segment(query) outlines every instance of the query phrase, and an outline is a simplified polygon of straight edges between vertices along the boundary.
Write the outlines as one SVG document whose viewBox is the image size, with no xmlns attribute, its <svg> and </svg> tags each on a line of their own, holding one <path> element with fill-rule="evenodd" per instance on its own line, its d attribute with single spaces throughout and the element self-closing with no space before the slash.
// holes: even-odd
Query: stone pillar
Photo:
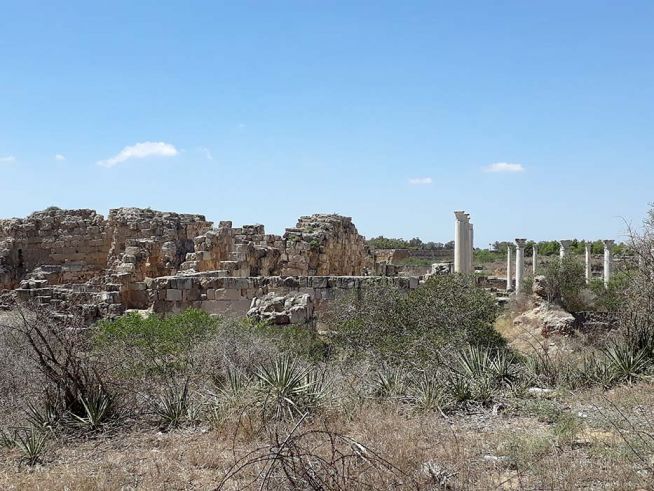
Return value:
<svg viewBox="0 0 654 491">
<path fill-rule="evenodd" d="M 592 242 L 590 241 L 585 241 L 585 274 L 586 282 L 588 285 L 591 281 L 592 277 L 591 261 Z"/>
<path fill-rule="evenodd" d="M 512 278 L 512 251 L 510 243 L 507 247 L 507 267 L 506 286 L 506 290 L 509 291 L 513 289 Z"/>
<path fill-rule="evenodd" d="M 572 242 L 572 240 L 561 240 L 559 241 L 560 245 L 560 260 L 564 260 L 562 259 L 569 254 L 569 248 Z"/>
<path fill-rule="evenodd" d="M 532 250 L 532 272 L 533 276 L 536 276 L 537 266 L 537 244 L 534 242 Z"/>
<path fill-rule="evenodd" d="M 454 213 L 456 218 L 455 227 L 454 265 L 454 269 L 455 273 L 464 273 L 466 264 L 465 251 L 465 245 L 466 241 L 465 238 L 468 233 L 467 228 L 467 219 L 465 213 L 462 211 L 455 211 Z"/>
<path fill-rule="evenodd" d="M 515 239 L 516 247 L 516 256 L 515 289 L 516 293 L 520 293 L 522 288 L 522 283 L 524 276 L 524 254 L 526 239 Z"/>
<path fill-rule="evenodd" d="M 614 240 L 603 240 L 604 246 L 604 261 L 603 278 L 605 287 L 609 287 L 608 286 L 610 280 L 612 261 L 611 252 L 612 254 L 612 248 L 614 244 Z"/>
<path fill-rule="evenodd" d="M 474 230 L 473 225 L 471 222 L 469 225 L 469 245 L 468 249 L 469 253 L 468 272 L 474 272 Z"/>
</svg>

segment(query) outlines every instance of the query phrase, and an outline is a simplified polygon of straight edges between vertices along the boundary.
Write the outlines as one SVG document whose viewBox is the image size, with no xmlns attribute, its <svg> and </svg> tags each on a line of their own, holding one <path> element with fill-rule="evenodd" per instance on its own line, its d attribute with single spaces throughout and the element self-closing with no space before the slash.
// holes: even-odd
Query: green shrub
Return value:
<svg viewBox="0 0 654 491">
<path fill-rule="evenodd" d="M 565 256 L 562 260 L 549 262 L 544 268 L 545 284 L 545 289 L 548 301 L 558 303 L 571 312 L 585 310 L 587 306 L 582 293 L 586 288 L 584 267 L 578 259 L 572 256 Z"/>
<path fill-rule="evenodd" d="M 181 313 L 164 316 L 152 315 L 146 318 L 136 313 L 130 313 L 112 321 L 100 321 L 94 334 L 94 345 L 97 350 L 114 355 L 124 362 L 122 369 L 130 376 L 144 373 L 161 374 L 171 373 L 186 366 L 190 361 L 189 354 L 192 348 L 217 330 L 220 324 L 219 320 L 202 311 L 195 309 L 188 309 Z"/>
<path fill-rule="evenodd" d="M 495 300 L 490 294 L 475 285 L 473 278 L 460 275 L 432 276 L 427 282 L 407 294 L 391 289 L 382 287 L 361 292 L 360 297 L 354 297 L 334 306 L 329 321 L 334 330 L 332 338 L 335 345 L 359 357 L 367 355 L 379 362 L 386 362 L 397 365 L 423 366 L 441 363 L 441 354 L 445 348 L 453 350 L 469 345 L 496 347 L 503 346 L 505 342 L 493 326 L 498 310 Z"/>
</svg>

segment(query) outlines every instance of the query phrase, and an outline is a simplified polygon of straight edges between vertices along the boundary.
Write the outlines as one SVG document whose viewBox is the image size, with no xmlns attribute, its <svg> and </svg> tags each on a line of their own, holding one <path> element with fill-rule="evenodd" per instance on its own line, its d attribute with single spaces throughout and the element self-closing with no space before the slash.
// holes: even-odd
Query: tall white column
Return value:
<svg viewBox="0 0 654 491">
<path fill-rule="evenodd" d="M 612 261 L 611 252 L 612 254 L 612 248 L 614 244 L 614 240 L 603 240 L 604 246 L 604 266 L 603 264 L 604 270 L 603 274 L 604 284 L 607 288 L 610 280 Z"/>
<path fill-rule="evenodd" d="M 515 239 L 516 247 L 516 272 L 515 289 L 516 293 L 520 293 L 522 288 L 522 283 L 524 275 L 524 254 L 526 239 Z"/>
<path fill-rule="evenodd" d="M 560 258 L 562 261 L 564 257 L 567 256 L 569 252 L 569 248 L 572 242 L 572 240 L 561 240 L 559 241 L 560 245 Z"/>
<path fill-rule="evenodd" d="M 465 266 L 465 237 L 464 233 L 467 234 L 467 230 L 466 217 L 464 211 L 455 211 L 454 213 L 456 218 L 455 227 L 455 236 L 454 259 L 454 271 L 457 273 L 463 273 Z"/>
<path fill-rule="evenodd" d="M 585 241 L 585 273 L 586 283 L 589 284 L 592 278 L 591 260 L 592 246 L 592 241 Z"/>
<path fill-rule="evenodd" d="M 534 242 L 532 250 L 532 273 L 534 277 L 536 275 L 537 267 L 537 246 L 536 242 Z"/>
<path fill-rule="evenodd" d="M 513 289 L 512 274 L 512 251 L 510 243 L 507 247 L 507 265 L 506 286 L 506 290 L 509 291 Z"/>
<path fill-rule="evenodd" d="M 474 228 L 472 223 L 469 223 L 469 245 L 468 249 L 469 253 L 468 272 L 474 272 Z"/>
</svg>

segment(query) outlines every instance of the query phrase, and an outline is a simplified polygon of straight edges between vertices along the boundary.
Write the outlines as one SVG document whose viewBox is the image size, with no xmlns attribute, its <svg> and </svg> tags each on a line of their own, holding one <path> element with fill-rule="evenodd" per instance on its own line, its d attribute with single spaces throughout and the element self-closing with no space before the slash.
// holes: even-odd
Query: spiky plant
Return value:
<svg viewBox="0 0 654 491">
<path fill-rule="evenodd" d="M 442 409 L 446 404 L 446 399 L 443 388 L 434 377 L 424 374 L 423 374 L 413 390 L 413 403 L 416 409 L 420 411 L 430 411 Z"/>
<path fill-rule="evenodd" d="M 456 403 L 462 404 L 471 401 L 473 398 L 473 394 L 471 385 L 469 379 L 465 377 L 455 375 L 450 378 L 447 385 L 447 389 L 448 393 Z"/>
<path fill-rule="evenodd" d="M 39 431 L 33 428 L 25 428 L 20 431 L 16 431 L 15 444 L 22 454 L 21 460 L 28 464 L 29 466 L 33 466 L 40 462 L 43 455 L 46 449 L 47 433 Z"/>
<path fill-rule="evenodd" d="M 603 352 L 608 362 L 610 372 L 614 381 L 623 381 L 631 383 L 641 378 L 651 364 L 648 355 L 644 350 L 635 348 L 628 343 L 620 342 L 615 342 L 604 348 Z"/>
<path fill-rule="evenodd" d="M 0 447 L 7 448 L 14 448 L 16 445 L 16 438 L 4 430 L 0 429 Z"/>
<path fill-rule="evenodd" d="M 60 418 L 59 412 L 54 404 L 47 400 L 46 401 L 44 407 L 40 409 L 32 403 L 27 403 L 27 407 L 25 410 L 26 418 L 30 425 L 40 431 L 48 430 L 49 431 L 53 431 L 58 423 Z"/>
<path fill-rule="evenodd" d="M 102 429 L 110 418 L 113 407 L 113 399 L 103 388 L 99 388 L 86 396 L 80 394 L 78 397 L 79 402 L 83 410 L 83 414 L 78 414 L 68 411 L 69 420 L 73 426 L 89 431 L 98 431 Z"/>
<path fill-rule="evenodd" d="M 405 373 L 401 370 L 396 368 L 387 368 L 379 371 L 378 370 L 373 389 L 374 395 L 379 398 L 396 399 L 403 399 L 406 395 L 407 389 L 405 381 L 407 377 Z"/>
<path fill-rule="evenodd" d="M 275 419 L 292 419 L 316 408 L 325 395 L 325 389 L 323 377 L 310 369 L 301 367 L 287 356 L 280 356 L 270 365 L 261 365 L 255 373 L 258 382 L 257 389 L 258 404 L 263 408 L 264 417 L 271 417 Z"/>
<path fill-rule="evenodd" d="M 487 377 L 491 369 L 491 360 L 487 350 L 476 346 L 470 346 L 458 353 L 458 361 L 463 373 L 467 376 L 474 380 L 479 378 L 483 378 Z"/>
<path fill-rule="evenodd" d="M 194 412 L 190 400 L 188 382 L 187 380 L 181 388 L 172 385 L 167 388 L 163 395 L 159 397 L 155 404 L 154 409 L 155 414 L 159 417 L 160 427 L 167 430 L 179 427 L 184 421 L 188 421 Z"/>
</svg>

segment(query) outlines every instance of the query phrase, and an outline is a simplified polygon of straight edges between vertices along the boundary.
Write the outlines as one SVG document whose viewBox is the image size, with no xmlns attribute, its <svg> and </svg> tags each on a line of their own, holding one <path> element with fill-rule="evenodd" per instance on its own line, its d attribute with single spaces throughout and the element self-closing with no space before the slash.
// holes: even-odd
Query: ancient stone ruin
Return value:
<svg viewBox="0 0 654 491">
<path fill-rule="evenodd" d="M 221 221 L 216 228 L 202 215 L 161 212 L 148 209 L 126 208 L 112 209 L 106 218 L 92 210 L 65 210 L 51 208 L 20 219 L 0 220 L 0 289 L 6 298 L 17 298 L 51 306 L 55 311 L 66 312 L 73 308 L 81 310 L 89 320 L 119 315 L 130 309 L 147 309 L 154 312 L 176 312 L 188 307 L 196 307 L 215 314 L 245 314 L 282 324 L 308 322 L 324 304 L 342 292 L 356 290 L 374 284 L 391 285 L 407 289 L 417 287 L 418 278 L 382 275 L 370 276 L 377 269 L 374 257 L 350 218 L 331 214 L 317 214 L 302 217 L 281 236 L 266 233 L 263 225 L 246 225 L 236 229 L 230 221 Z"/>
</svg>

